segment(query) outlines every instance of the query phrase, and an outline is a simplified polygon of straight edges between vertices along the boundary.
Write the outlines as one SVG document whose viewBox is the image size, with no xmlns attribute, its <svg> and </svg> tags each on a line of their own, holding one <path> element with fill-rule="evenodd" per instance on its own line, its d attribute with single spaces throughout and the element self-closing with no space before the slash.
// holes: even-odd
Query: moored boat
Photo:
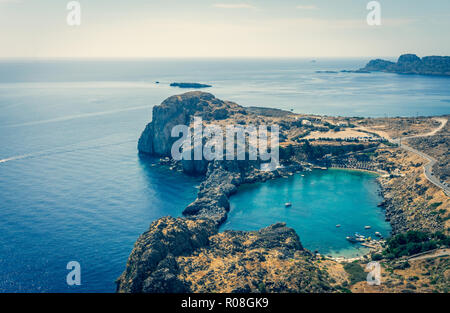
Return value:
<svg viewBox="0 0 450 313">
<path fill-rule="evenodd" d="M 352 243 L 357 243 L 358 241 L 358 240 L 351 236 L 347 236 L 346 239 L 347 240 Z"/>
</svg>

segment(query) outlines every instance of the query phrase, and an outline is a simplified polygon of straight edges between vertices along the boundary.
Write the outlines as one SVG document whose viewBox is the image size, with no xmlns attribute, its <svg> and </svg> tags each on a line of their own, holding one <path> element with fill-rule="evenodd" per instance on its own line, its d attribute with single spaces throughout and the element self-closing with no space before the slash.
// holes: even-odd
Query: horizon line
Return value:
<svg viewBox="0 0 450 313">
<path fill-rule="evenodd" d="M 320 57 L 314 56 L 188 56 L 184 57 L 182 56 L 172 57 L 162 56 L 140 57 L 56 57 L 52 56 L 48 57 L 15 57 L 11 56 L 1 57 L 0 55 L 0 60 L 140 60 L 163 59 L 171 60 L 192 59 L 307 59 L 311 60 L 326 59 L 339 59 L 372 58 L 398 58 L 399 56 L 318 56 Z"/>
</svg>

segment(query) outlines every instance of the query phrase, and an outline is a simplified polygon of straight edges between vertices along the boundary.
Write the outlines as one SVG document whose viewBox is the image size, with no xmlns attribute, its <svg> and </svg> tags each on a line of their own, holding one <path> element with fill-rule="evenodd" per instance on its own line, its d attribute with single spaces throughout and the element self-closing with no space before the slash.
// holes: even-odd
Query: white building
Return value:
<svg viewBox="0 0 450 313">
<path fill-rule="evenodd" d="M 312 124 L 309 120 L 305 119 L 303 120 L 302 121 L 302 125 L 309 126 L 313 125 Z"/>
</svg>

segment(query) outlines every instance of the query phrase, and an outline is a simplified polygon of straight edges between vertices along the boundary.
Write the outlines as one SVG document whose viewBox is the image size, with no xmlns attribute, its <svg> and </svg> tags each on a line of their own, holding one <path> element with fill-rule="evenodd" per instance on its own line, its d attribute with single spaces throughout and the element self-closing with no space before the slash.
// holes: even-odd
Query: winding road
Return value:
<svg viewBox="0 0 450 313">
<path fill-rule="evenodd" d="M 446 195 L 450 197 L 450 187 L 440 181 L 437 177 L 433 175 L 432 168 L 437 163 L 436 159 L 422 152 L 402 143 L 402 141 L 409 139 L 421 137 L 428 137 L 434 135 L 444 128 L 448 121 L 446 118 L 433 118 L 441 123 L 439 127 L 429 133 L 411 136 L 403 137 L 395 139 L 387 139 L 391 142 L 399 145 L 399 147 L 407 151 L 414 153 L 427 160 L 429 162 L 424 165 L 424 174 L 428 181 L 429 181 L 436 186 L 443 190 Z"/>
<path fill-rule="evenodd" d="M 365 127 L 359 127 L 359 129 L 375 133 L 392 143 L 397 144 L 400 148 L 418 155 L 424 159 L 425 159 L 429 162 L 424 165 L 424 174 L 427 180 L 442 190 L 448 196 L 450 196 L 450 187 L 440 181 L 437 177 L 433 175 L 432 168 L 437 162 L 437 160 L 425 153 L 411 147 L 403 143 L 405 140 L 414 138 L 423 137 L 428 137 L 433 136 L 445 127 L 448 121 L 447 118 L 432 118 L 442 124 L 432 131 L 428 133 L 409 136 L 392 139 L 386 132 L 367 128 Z"/>
</svg>

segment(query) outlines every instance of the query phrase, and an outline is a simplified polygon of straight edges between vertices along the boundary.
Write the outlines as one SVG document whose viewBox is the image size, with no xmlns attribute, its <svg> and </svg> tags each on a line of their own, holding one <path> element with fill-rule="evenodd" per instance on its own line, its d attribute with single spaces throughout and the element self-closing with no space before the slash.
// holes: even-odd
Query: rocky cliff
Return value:
<svg viewBox="0 0 450 313">
<path fill-rule="evenodd" d="M 178 161 L 170 160 L 171 146 L 177 138 L 171 138 L 171 129 L 176 125 L 186 125 L 192 127 L 193 116 L 200 116 L 204 122 L 213 122 L 219 126 L 234 125 L 262 124 L 269 125 L 276 123 L 280 125 L 282 132 L 303 125 L 290 113 L 285 111 L 261 108 L 244 108 L 234 103 L 220 100 L 208 93 L 198 92 L 191 92 L 169 98 L 160 105 L 154 107 L 152 120 L 141 135 L 138 146 L 140 152 L 165 157 L 173 168 L 179 168 L 190 173 L 204 173 L 204 179 L 199 188 L 197 199 L 183 210 L 184 218 L 164 217 L 152 223 L 149 230 L 138 239 L 128 260 L 126 269 L 117 281 L 117 291 L 122 292 L 239 292 L 243 291 L 256 292 L 323 292 L 332 290 L 327 274 L 314 265 L 314 256 L 303 248 L 295 231 L 282 224 L 276 224 L 259 231 L 249 232 L 230 232 L 218 233 L 218 226 L 226 220 L 229 207 L 229 196 L 236 192 L 239 185 L 291 175 L 304 169 L 304 164 L 294 160 L 290 160 L 274 171 L 260 171 L 260 160 L 252 160 Z M 282 158 L 290 159 L 293 151 L 282 153 Z M 288 137 L 282 135 L 282 141 Z"/>
<path fill-rule="evenodd" d="M 279 110 L 259 108 L 252 108 L 246 109 L 234 103 L 217 99 L 212 94 L 201 92 L 189 92 L 184 94 L 170 97 L 160 105 L 154 107 L 152 121 L 146 127 L 139 140 L 138 148 L 140 152 L 160 156 L 170 157 L 172 144 L 179 138 L 171 138 L 171 130 L 176 125 L 184 125 L 192 127 L 193 116 L 199 116 L 204 121 L 216 124 L 221 126 L 254 123 L 264 123 L 270 125 L 272 117 L 283 118 L 291 113 Z M 200 186 L 197 198 L 194 202 L 184 209 L 183 214 L 188 217 L 205 218 L 212 219 L 218 226 L 226 220 L 229 207 L 228 197 L 235 192 L 240 184 L 267 180 L 300 171 L 304 168 L 297 162 L 291 162 L 282 168 L 268 172 L 260 170 L 260 159 L 252 161 L 247 159 L 239 161 L 217 160 L 213 161 L 199 160 L 182 160 L 178 162 L 173 161 L 174 167 L 180 167 L 184 172 L 205 175 L 205 179 Z M 290 158 L 290 153 L 282 153 L 282 157 Z M 284 127 L 290 128 L 290 124 Z"/>
<path fill-rule="evenodd" d="M 175 258 L 181 255 L 190 255 L 194 250 L 207 245 L 209 241 L 209 237 L 217 232 L 216 228 L 211 221 L 198 219 L 195 221 L 188 219 L 177 219 L 170 217 L 164 217 L 152 223 L 148 231 L 139 237 L 128 260 L 126 269 L 117 281 L 117 290 L 120 292 L 127 292 L 131 293 L 144 292 L 152 293 L 159 292 L 186 292 L 188 289 L 183 282 L 178 279 L 179 268 Z"/>
<path fill-rule="evenodd" d="M 372 60 L 361 70 L 370 71 L 378 71 L 405 74 L 437 75 L 450 76 L 450 56 L 429 56 L 421 58 L 414 54 L 405 54 L 400 56 L 396 63 L 380 59 Z"/>
<path fill-rule="evenodd" d="M 257 161 L 215 161 L 209 163 L 207 172 L 205 176 L 205 180 L 201 183 L 196 200 L 184 209 L 183 214 L 186 216 L 201 218 L 208 218 L 214 221 L 218 226 L 226 220 L 229 209 L 229 197 L 236 192 L 239 185 L 247 183 L 252 183 L 277 178 L 300 171 L 304 168 L 299 164 L 292 164 L 278 169 L 274 171 L 260 171 Z"/>
<path fill-rule="evenodd" d="M 152 223 L 148 231 L 139 237 L 128 260 L 126 269 L 117 281 L 117 292 L 301 292 L 322 292 L 345 291 L 350 281 L 341 264 L 315 256 L 303 248 L 295 231 L 279 223 L 258 231 L 245 232 L 235 231 L 218 232 L 218 226 L 226 220 L 229 207 L 229 196 L 236 192 L 241 184 L 249 183 L 287 176 L 312 167 L 311 163 L 320 164 L 328 159 L 357 153 L 379 148 L 380 143 L 372 143 L 319 140 L 309 142 L 302 139 L 314 129 L 326 132 L 355 127 L 353 123 L 360 122 L 365 126 L 371 119 L 362 121 L 358 118 L 346 121 L 349 127 L 342 126 L 343 119 L 329 117 L 305 116 L 280 110 L 254 107 L 245 109 L 234 103 L 222 101 L 207 93 L 192 92 L 170 98 L 154 108 L 152 121 L 146 128 L 139 141 L 139 152 L 165 156 L 159 163 L 170 165 L 170 169 L 205 174 L 196 200 L 183 210 L 184 218 L 164 217 Z M 191 125 L 194 116 L 200 116 L 205 121 L 219 125 L 280 125 L 280 167 L 272 171 L 261 171 L 259 160 L 193 162 L 175 161 L 169 158 L 172 144 L 176 138 L 170 138 L 171 128 L 176 125 Z M 420 193 L 426 201 L 432 200 L 437 204 L 444 200 L 434 197 L 435 191 L 425 187 L 426 181 L 417 177 L 420 170 L 417 160 L 396 154 L 396 147 L 387 146 L 372 156 L 374 162 L 384 169 L 395 168 L 403 171 L 406 164 L 414 168 L 414 173 L 383 178 L 382 189 L 387 199 L 383 204 L 394 231 L 399 233 L 410 229 L 431 230 L 443 228 L 434 213 L 424 209 L 425 202 L 415 201 L 414 196 Z M 303 120 L 310 121 L 310 125 L 304 125 Z"/>
<path fill-rule="evenodd" d="M 117 281 L 117 291 L 129 293 L 149 292 L 154 293 L 207 292 L 325 292 L 332 291 L 328 275 L 314 264 L 312 255 L 303 248 L 295 231 L 281 223 L 270 226 L 259 231 L 245 232 L 227 231 L 219 234 L 216 227 L 207 219 L 192 219 L 165 217 L 151 223 L 149 231 L 140 236 L 136 243 L 127 263 L 127 268 Z"/>
<path fill-rule="evenodd" d="M 138 142 L 138 149 L 140 152 L 159 156 L 170 156 L 172 144 L 179 138 L 171 138 L 171 131 L 174 126 L 179 125 L 190 125 L 194 115 L 201 117 L 204 121 L 225 119 L 230 115 L 239 113 L 245 115 L 245 110 L 238 105 L 232 102 L 219 100 L 209 93 L 196 91 L 170 97 L 161 103 L 160 105 L 154 106 L 152 116 L 152 121 L 147 125 Z"/>
</svg>

